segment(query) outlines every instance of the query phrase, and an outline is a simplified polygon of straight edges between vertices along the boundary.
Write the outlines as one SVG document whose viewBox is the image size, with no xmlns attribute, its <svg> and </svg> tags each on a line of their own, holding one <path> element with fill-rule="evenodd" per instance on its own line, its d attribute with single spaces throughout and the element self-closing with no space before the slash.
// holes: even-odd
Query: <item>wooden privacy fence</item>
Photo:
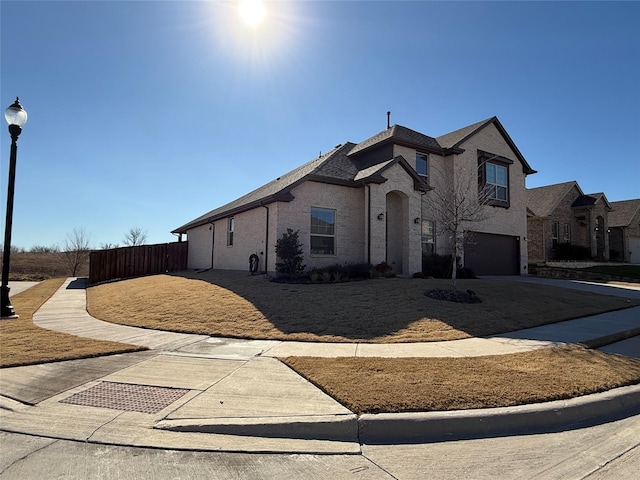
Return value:
<svg viewBox="0 0 640 480">
<path fill-rule="evenodd" d="M 146 245 L 92 251 L 90 255 L 89 280 L 91 284 L 122 278 L 128 278 L 147 275 L 185 270 L 187 266 L 188 242 L 176 242 L 164 244 Z"/>
</svg>

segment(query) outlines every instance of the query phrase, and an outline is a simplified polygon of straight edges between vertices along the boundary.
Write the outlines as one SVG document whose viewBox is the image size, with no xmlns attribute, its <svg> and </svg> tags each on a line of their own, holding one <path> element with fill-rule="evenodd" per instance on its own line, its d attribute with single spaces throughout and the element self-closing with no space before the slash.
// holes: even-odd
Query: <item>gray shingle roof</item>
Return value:
<svg viewBox="0 0 640 480">
<path fill-rule="evenodd" d="M 174 230 L 173 233 L 185 233 L 189 229 L 202 225 L 226 216 L 280 200 L 284 201 L 288 199 L 289 191 L 297 184 L 310 176 L 317 177 L 324 177 L 329 181 L 342 181 L 347 182 L 355 177 L 357 170 L 346 154 L 356 145 L 352 143 L 346 143 L 315 159 L 310 161 L 241 197 L 220 207 L 206 213 Z"/>
<path fill-rule="evenodd" d="M 476 123 L 444 135 L 436 137 L 437 142 L 445 149 L 459 149 L 466 140 L 474 135 L 487 126 L 492 124 L 496 127 L 512 150 L 516 154 L 517 158 L 521 163 L 525 174 L 533 174 L 537 172 L 532 169 L 496 116 Z"/>
<path fill-rule="evenodd" d="M 317 158 L 293 170 L 247 194 L 227 204 L 208 212 L 176 229 L 171 233 L 183 233 L 192 228 L 254 208 L 278 201 L 289 201 L 293 198 L 290 192 L 297 184 L 308 180 L 352 186 L 359 186 L 363 183 L 383 181 L 380 174 L 392 161 L 400 162 L 404 169 L 413 170 L 404 159 L 382 159 L 370 168 L 362 166 L 365 170 L 359 171 L 357 163 L 351 158 L 371 148 L 392 143 L 403 145 L 427 152 L 445 154 L 449 144 L 444 149 L 437 139 L 400 125 L 393 126 L 357 144 L 348 142 Z M 536 173 L 529 166 L 495 117 L 485 120 L 438 138 L 452 144 L 454 151 L 457 145 L 490 123 L 495 123 L 516 153 L 526 173 Z M 416 173 L 414 180 L 418 189 L 429 188 Z"/>
<path fill-rule="evenodd" d="M 575 207 L 595 205 L 598 201 L 602 200 L 606 208 L 611 209 L 611 206 L 607 199 L 605 194 L 602 191 L 597 193 L 586 194 L 575 200 L 571 207 Z"/>
<path fill-rule="evenodd" d="M 444 148 L 456 148 L 465 140 L 474 134 L 479 130 L 485 126 L 491 123 L 494 119 L 497 120 L 496 116 L 489 118 L 460 129 L 438 137 L 436 139 L 439 144 Z"/>
<path fill-rule="evenodd" d="M 612 211 L 608 214 L 609 226 L 612 227 L 629 227 L 634 217 L 640 209 L 640 199 L 633 199 L 630 200 L 611 202 Z"/>
<path fill-rule="evenodd" d="M 349 153 L 351 156 L 357 154 L 369 148 L 383 143 L 392 142 L 398 144 L 408 145 L 420 149 L 424 149 L 430 151 L 442 151 L 441 147 L 435 138 L 429 136 L 400 125 L 394 125 L 389 128 L 375 135 L 364 141 L 357 144 Z"/>
<path fill-rule="evenodd" d="M 534 188 L 526 190 L 527 208 L 536 216 L 543 217 L 551 215 L 558 204 L 570 191 L 575 185 L 582 196 L 583 193 L 576 181 L 572 181 L 562 183 Z"/>
</svg>

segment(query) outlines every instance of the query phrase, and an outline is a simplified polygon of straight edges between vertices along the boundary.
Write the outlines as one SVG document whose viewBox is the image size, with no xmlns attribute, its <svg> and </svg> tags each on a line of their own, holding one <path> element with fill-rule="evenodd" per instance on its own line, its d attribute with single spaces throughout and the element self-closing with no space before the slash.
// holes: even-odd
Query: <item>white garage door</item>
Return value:
<svg viewBox="0 0 640 480">
<path fill-rule="evenodd" d="M 629 237 L 629 250 L 630 254 L 629 259 L 629 263 L 640 264 L 640 237 Z"/>
</svg>

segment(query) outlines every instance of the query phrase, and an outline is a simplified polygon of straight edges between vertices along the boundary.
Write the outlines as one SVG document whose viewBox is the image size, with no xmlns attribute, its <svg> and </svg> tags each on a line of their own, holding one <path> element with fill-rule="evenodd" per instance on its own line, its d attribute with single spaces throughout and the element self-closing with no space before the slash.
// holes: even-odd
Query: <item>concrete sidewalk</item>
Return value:
<svg viewBox="0 0 640 480">
<path fill-rule="evenodd" d="M 640 413 L 640 385 L 575 399 L 536 405 L 468 411 L 357 416 L 272 357 L 295 355 L 334 356 L 467 356 L 505 354 L 607 336 L 640 327 L 640 307 L 488 338 L 477 338 L 448 342 L 382 345 L 362 344 L 319 344 L 296 342 L 234 340 L 150 330 L 101 322 L 86 313 L 86 294 L 83 281 L 70 278 L 34 316 L 34 322 L 41 327 L 86 337 L 146 346 L 149 351 L 46 364 L 2 369 L 0 377 L 0 430 L 90 442 L 161 448 L 261 452 L 359 453 L 361 443 L 419 442 L 548 431 L 600 422 Z"/>
</svg>

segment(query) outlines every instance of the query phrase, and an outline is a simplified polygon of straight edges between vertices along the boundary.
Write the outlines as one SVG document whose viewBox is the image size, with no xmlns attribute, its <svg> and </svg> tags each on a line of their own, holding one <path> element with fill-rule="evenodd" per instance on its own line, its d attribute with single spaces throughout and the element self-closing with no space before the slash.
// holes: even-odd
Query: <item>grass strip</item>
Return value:
<svg viewBox="0 0 640 480">
<path fill-rule="evenodd" d="M 20 318 L 16 320 L 1 320 L 0 325 L 0 367 L 8 367 L 26 365 L 128 352 L 143 350 L 146 348 L 115 342 L 94 340 L 40 328 L 33 323 L 33 315 L 57 290 L 66 280 L 58 278 L 46 280 L 10 298 L 16 312 Z"/>
<path fill-rule="evenodd" d="M 390 413 L 451 410 L 504 407 L 572 398 L 628 385 L 640 383 L 640 360 L 593 350 L 580 345 L 569 345 L 506 355 L 461 358 L 376 358 L 354 357 L 327 358 L 307 357 L 289 357 L 281 360 L 291 368 L 355 413 Z"/>
<path fill-rule="evenodd" d="M 390 278 L 338 284 L 301 285 L 270 282 L 262 276 L 251 276 L 235 272 L 210 271 L 205 273 L 183 272 L 179 275 L 159 275 L 120 281 L 91 287 L 87 294 L 87 307 L 91 315 L 105 321 L 153 329 L 238 338 L 331 342 L 395 343 L 407 342 L 443 341 L 492 335 L 640 305 L 640 301 L 548 286 L 485 279 L 457 281 L 459 290 L 472 289 L 483 302 L 476 304 L 462 304 L 427 298 L 424 293 L 433 289 L 451 289 L 451 282 L 447 280 Z"/>
</svg>

